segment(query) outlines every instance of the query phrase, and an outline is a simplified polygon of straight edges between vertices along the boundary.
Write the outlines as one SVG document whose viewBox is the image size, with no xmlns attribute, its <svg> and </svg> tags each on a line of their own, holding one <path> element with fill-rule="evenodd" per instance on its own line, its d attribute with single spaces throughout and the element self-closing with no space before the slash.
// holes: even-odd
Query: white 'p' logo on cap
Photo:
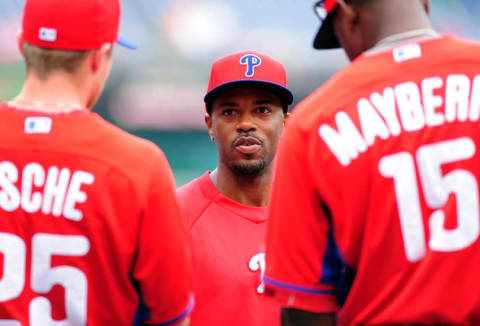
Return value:
<svg viewBox="0 0 480 326">
<path fill-rule="evenodd" d="M 50 42 L 55 42 L 57 39 L 57 30 L 52 28 L 41 27 L 39 30 L 39 39 L 43 41 Z"/>
</svg>

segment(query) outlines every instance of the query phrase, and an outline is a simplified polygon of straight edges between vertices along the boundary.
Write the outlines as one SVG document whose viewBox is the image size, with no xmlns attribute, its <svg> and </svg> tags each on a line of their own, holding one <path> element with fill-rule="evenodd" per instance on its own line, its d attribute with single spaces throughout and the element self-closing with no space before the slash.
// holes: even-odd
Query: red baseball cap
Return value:
<svg viewBox="0 0 480 326">
<path fill-rule="evenodd" d="M 287 87 L 287 81 L 285 68 L 282 64 L 270 57 L 253 51 L 248 51 L 229 55 L 214 62 L 211 69 L 210 78 L 207 91 L 204 100 L 207 105 L 207 109 L 212 100 L 221 92 L 235 87 L 248 86 L 262 88 L 272 92 L 278 95 L 285 106 L 285 110 L 288 110 L 288 106 L 293 102 L 293 96 L 291 92 Z"/>
<path fill-rule="evenodd" d="M 85 50 L 98 49 L 105 43 L 116 43 L 130 49 L 136 49 L 136 45 L 132 42 L 118 36 L 121 9 L 119 0 L 27 0 L 24 7 L 23 26 L 23 39 L 28 43 L 39 47 L 66 50 Z"/>
<path fill-rule="evenodd" d="M 337 0 L 319 0 L 314 5 L 314 10 L 316 14 L 320 20 L 321 24 L 319 29 L 314 40 L 314 48 L 319 49 L 329 49 L 340 48 L 341 46 L 334 32 L 333 25 L 333 10 L 338 6 Z"/>
</svg>

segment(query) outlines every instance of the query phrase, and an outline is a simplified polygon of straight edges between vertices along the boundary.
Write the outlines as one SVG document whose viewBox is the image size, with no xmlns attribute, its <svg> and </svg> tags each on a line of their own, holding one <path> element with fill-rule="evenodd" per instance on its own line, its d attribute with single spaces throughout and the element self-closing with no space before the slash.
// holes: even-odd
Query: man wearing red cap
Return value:
<svg viewBox="0 0 480 326">
<path fill-rule="evenodd" d="M 319 49 L 342 47 L 353 62 L 299 105 L 290 121 L 279 150 L 278 167 L 272 194 L 267 242 L 267 267 L 264 279 L 268 293 L 283 301 L 283 325 L 480 325 L 480 319 L 480 215 L 479 183 L 480 179 L 480 137 L 478 124 L 480 116 L 480 44 L 452 36 L 441 36 L 432 29 L 428 18 L 429 0 L 323 0 L 314 5 L 322 24 L 313 45 Z"/>
<path fill-rule="evenodd" d="M 219 155 L 218 167 L 213 171 L 206 173 L 178 190 L 178 196 L 190 237 L 194 269 L 194 291 L 197 304 L 192 315 L 192 325 L 228 326 L 243 325 L 255 326 L 278 325 L 280 321 L 280 305 L 262 296 L 264 289 L 261 280 L 265 265 L 264 246 L 268 197 L 272 179 L 273 163 L 277 145 L 293 97 L 287 86 L 285 69 L 280 63 L 265 55 L 254 52 L 242 52 L 221 58 L 213 64 L 205 101 L 207 113 L 205 119 L 211 139 L 216 143 Z"/>
<path fill-rule="evenodd" d="M 175 198 L 173 177 L 163 153 L 153 144 L 130 135 L 111 125 L 90 110 L 100 96 L 111 67 L 113 44 L 117 42 L 131 48 L 133 44 L 117 37 L 121 9 L 118 0 L 27 0 L 24 9 L 23 30 L 18 39 L 21 52 L 25 58 L 27 74 L 21 93 L 12 101 L 0 104 L 0 325 L 16 326 L 75 325 L 188 325 L 188 312 L 192 309 L 191 266 L 187 240 Z"/>
</svg>

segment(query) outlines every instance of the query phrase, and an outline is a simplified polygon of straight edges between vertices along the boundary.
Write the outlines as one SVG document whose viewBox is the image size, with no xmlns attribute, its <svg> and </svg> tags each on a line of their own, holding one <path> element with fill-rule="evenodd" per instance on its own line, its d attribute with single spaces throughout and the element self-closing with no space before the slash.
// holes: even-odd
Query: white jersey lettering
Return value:
<svg viewBox="0 0 480 326">
<path fill-rule="evenodd" d="M 432 78 L 428 78 L 422 81 L 422 86 L 423 100 L 425 115 L 426 125 L 431 127 L 440 125 L 445 122 L 444 114 L 435 111 L 439 108 L 443 105 L 443 99 L 440 95 L 435 95 L 434 92 L 442 87 L 443 87 L 443 80 L 439 77 L 434 77 Z"/>
<path fill-rule="evenodd" d="M 60 170 L 57 166 L 49 166 L 47 173 L 45 168 L 38 163 L 33 162 L 26 164 L 21 172 L 22 178 L 19 185 L 19 170 L 12 162 L 4 161 L 0 163 L 0 209 L 10 212 L 14 211 L 20 208 L 29 213 L 35 213 L 39 211 L 46 215 L 52 214 L 57 217 L 62 216 L 73 221 L 80 221 L 83 217 L 82 211 L 77 208 L 76 205 L 87 201 L 87 193 L 81 190 L 83 186 L 93 184 L 94 180 L 94 176 L 90 173 L 78 170 L 72 173 L 67 167 Z"/>
<path fill-rule="evenodd" d="M 470 85 L 470 81 L 468 77 L 464 75 L 451 75 L 447 77 L 446 89 L 446 93 L 445 114 L 447 122 L 453 122 L 456 118 L 460 121 L 466 121 L 468 114 L 469 103 Z"/>
<path fill-rule="evenodd" d="M 45 178 L 45 172 L 42 166 L 37 163 L 28 163 L 23 170 L 22 179 L 22 200 L 21 204 L 23 208 L 26 212 L 32 213 L 38 211 L 42 204 L 42 195 L 38 192 L 33 192 L 33 186 L 38 187 L 44 186 Z"/>
<path fill-rule="evenodd" d="M 390 134 L 387 127 L 377 112 L 367 99 L 361 99 L 358 103 L 358 110 L 360 123 L 362 132 L 365 140 L 368 146 L 371 146 L 375 142 L 375 138 L 378 137 L 385 140 L 390 136 Z"/>
<path fill-rule="evenodd" d="M 336 129 L 326 122 L 319 126 L 319 135 L 342 166 L 347 166 L 369 147 L 373 146 L 378 139 L 385 140 L 393 136 L 397 136 L 404 132 L 412 132 L 420 130 L 426 127 L 434 127 L 453 122 L 477 121 L 480 117 L 480 75 L 475 76 L 472 80 L 466 75 L 458 75 L 452 74 L 443 79 L 439 77 L 431 77 L 423 79 L 419 84 L 412 82 L 406 82 L 390 87 L 384 88 L 383 93 L 377 92 L 371 93 L 369 97 L 361 98 L 357 103 L 358 126 L 352 121 L 357 121 L 351 117 L 344 111 L 338 111 L 335 115 Z"/>
<path fill-rule="evenodd" d="M 10 212 L 15 210 L 19 208 L 20 202 L 20 194 L 18 190 L 14 185 L 18 179 L 18 171 L 14 164 L 10 162 L 6 161 L 0 163 L 0 207 L 4 210 Z"/>
<path fill-rule="evenodd" d="M 51 214 L 55 216 L 60 216 L 62 212 L 62 208 L 70 176 L 70 170 L 64 167 L 60 172 L 57 166 L 53 166 L 49 168 L 48 173 L 47 179 L 44 192 L 44 198 L 42 210 L 43 214 Z"/>
<path fill-rule="evenodd" d="M 371 94 L 370 99 L 375 107 L 383 117 L 392 135 L 395 136 L 399 135 L 401 133 L 401 129 L 399 121 L 396 113 L 395 94 L 392 88 L 386 88 L 383 93 L 383 95 L 379 93 L 375 93 Z"/>
<path fill-rule="evenodd" d="M 367 148 L 367 144 L 354 124 L 346 113 L 341 111 L 336 114 L 336 122 L 338 131 L 332 128 L 328 124 L 324 124 L 319 128 L 319 133 L 327 145 L 342 165 L 346 166 L 350 164 L 351 160 L 357 158 L 360 153 L 365 152 Z"/>
<path fill-rule="evenodd" d="M 421 103 L 420 91 L 418 87 L 415 83 L 411 82 L 400 84 L 395 87 L 395 92 L 398 105 L 398 108 L 404 131 L 416 131 L 422 129 L 425 125 L 425 120 Z"/>
<path fill-rule="evenodd" d="M 480 76 L 476 76 L 473 80 L 473 83 L 472 87 L 470 104 L 469 117 L 470 121 L 474 122 L 479 120 L 480 113 Z"/>
<path fill-rule="evenodd" d="M 75 208 L 76 203 L 83 203 L 87 200 L 87 196 L 85 192 L 81 191 L 80 189 L 83 184 L 88 185 L 92 184 L 94 180 L 93 174 L 82 171 L 76 171 L 73 175 L 72 180 L 70 184 L 65 202 L 65 206 L 63 214 L 66 218 L 75 221 L 79 221 L 84 217 L 81 211 Z"/>
</svg>

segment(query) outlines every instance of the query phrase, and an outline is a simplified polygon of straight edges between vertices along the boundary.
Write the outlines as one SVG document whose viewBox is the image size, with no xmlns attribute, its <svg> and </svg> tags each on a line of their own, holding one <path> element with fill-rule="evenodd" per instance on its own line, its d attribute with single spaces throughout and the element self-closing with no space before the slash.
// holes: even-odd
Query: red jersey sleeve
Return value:
<svg viewBox="0 0 480 326">
<path fill-rule="evenodd" d="M 166 158 L 160 153 L 159 164 L 153 174 L 148 191 L 142 224 L 141 224 L 136 262 L 133 271 L 133 278 L 138 283 L 142 301 L 138 317 L 145 323 L 157 325 L 172 325 L 184 319 L 190 312 L 193 307 L 192 284 L 191 276 L 192 272 L 190 253 L 187 242 L 187 235 L 182 223 L 180 211 L 175 196 L 174 180 Z"/>
<path fill-rule="evenodd" d="M 324 207 L 322 200 L 314 185 L 314 178 L 310 169 L 315 167 L 304 164 L 311 164 L 308 156 L 312 154 L 306 151 L 308 144 L 307 133 L 303 134 L 289 125 L 285 131 L 280 144 L 275 179 L 270 201 L 268 229 L 267 234 L 266 269 L 264 279 L 267 289 L 266 294 L 275 297 L 280 300 L 283 306 L 293 307 L 304 310 L 319 312 L 335 312 L 337 308 L 335 297 L 335 282 L 338 272 L 338 263 L 332 241 L 328 212 Z"/>
</svg>

